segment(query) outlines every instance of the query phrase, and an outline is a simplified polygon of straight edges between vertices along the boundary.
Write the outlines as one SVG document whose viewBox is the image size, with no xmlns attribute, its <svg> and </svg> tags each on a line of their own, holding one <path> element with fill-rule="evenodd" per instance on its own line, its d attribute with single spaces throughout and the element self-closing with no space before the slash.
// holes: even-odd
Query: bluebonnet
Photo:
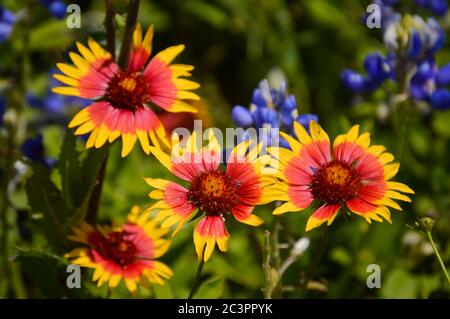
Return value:
<svg viewBox="0 0 450 319">
<path fill-rule="evenodd" d="M 33 162 L 42 164 L 49 168 L 54 167 L 56 163 L 56 159 L 51 157 L 45 157 L 45 149 L 43 143 L 43 137 L 41 134 L 37 134 L 35 138 L 27 138 L 21 146 L 21 150 L 23 155 L 24 156 Z"/>
<path fill-rule="evenodd" d="M 65 17 L 66 13 L 66 5 L 63 1 L 59 0 L 39 0 L 40 3 L 45 6 L 51 15 L 57 19 L 62 19 Z"/>
<path fill-rule="evenodd" d="M 260 82 L 258 87 L 253 92 L 252 100 L 249 108 L 239 105 L 234 106 L 232 113 L 232 118 L 235 124 L 241 127 L 246 128 L 253 127 L 257 129 L 261 135 L 258 137 L 264 141 L 266 145 L 270 145 L 273 137 L 270 134 L 270 130 L 264 131 L 259 131 L 259 129 L 265 128 L 270 129 L 274 128 L 279 129 L 289 134 L 293 134 L 293 125 L 294 121 L 298 121 L 307 129 L 309 129 L 309 121 L 312 120 L 318 121 L 318 116 L 311 114 L 303 114 L 299 115 L 297 108 L 297 103 L 294 95 L 287 95 L 286 90 L 286 83 L 283 81 L 278 89 L 271 88 L 268 81 L 265 79 Z M 280 138 L 280 146 L 288 147 L 287 143 L 284 139 Z"/>
<path fill-rule="evenodd" d="M 415 0 L 416 4 L 429 10 L 434 14 L 440 16 L 442 16 L 447 12 L 448 8 L 448 4 L 446 0 Z"/>
<path fill-rule="evenodd" d="M 395 23 L 391 23 L 386 29 L 383 36 L 385 44 L 389 51 L 400 57 L 405 57 L 411 61 L 418 63 L 432 58 L 435 53 L 443 46 L 445 39 L 445 32 L 434 18 L 428 18 L 427 21 L 423 20 L 420 16 L 414 15 L 416 16 L 405 15 L 401 20 Z"/>
<path fill-rule="evenodd" d="M 428 10 L 433 14 L 439 16 L 444 16 L 448 9 L 448 1 L 446 0 L 415 0 L 415 3 L 419 6 Z M 384 10 L 388 10 L 397 3 L 398 3 L 398 0 L 376 0 L 372 2 L 376 4 L 378 4 L 382 9 L 382 13 Z M 411 3 L 414 0 L 410 0 Z"/>
<path fill-rule="evenodd" d="M 3 119 L 4 115 L 6 112 L 6 98 L 2 96 L 0 96 L 0 127 L 3 126 Z"/>
<path fill-rule="evenodd" d="M 438 69 L 434 62 L 426 61 L 419 65 L 415 73 L 410 82 L 410 93 L 413 98 L 419 101 L 425 101 L 429 103 L 431 107 L 442 110 L 443 109 L 450 109 L 450 63 Z"/>
<path fill-rule="evenodd" d="M 382 85 L 384 81 L 394 76 L 392 63 L 389 58 L 385 58 L 381 53 L 377 52 L 367 55 L 364 61 L 364 67 L 368 75 L 363 75 L 355 71 L 346 68 L 341 74 L 341 79 L 345 87 L 354 92 L 358 92 L 358 93 L 375 90 Z"/>
<path fill-rule="evenodd" d="M 384 43 L 387 50 L 385 57 L 379 53 L 371 54 L 366 57 L 364 64 L 367 75 L 345 68 L 341 74 L 341 81 L 346 88 L 357 93 L 368 92 L 378 89 L 385 80 L 391 79 L 400 83 L 400 87 L 409 86 L 410 97 L 416 100 L 428 102 L 431 107 L 437 109 L 444 109 L 449 107 L 450 93 L 447 87 L 449 81 L 442 80 L 447 71 L 446 66 L 440 70 L 434 65 L 435 55 L 443 46 L 445 41 L 445 32 L 436 20 L 431 17 L 426 20 L 417 15 L 404 14 L 403 16 L 395 12 L 391 7 L 396 1 L 387 1 L 377 0 L 373 2 L 382 7 L 381 14 L 389 16 L 388 22 L 383 26 L 382 31 Z M 416 1 L 419 5 L 442 11 L 446 4 L 441 1 Z"/>
<path fill-rule="evenodd" d="M 12 32 L 14 24 L 16 21 L 16 16 L 10 11 L 0 6 L 0 43 L 1 43 L 7 40 L 10 36 Z"/>
</svg>

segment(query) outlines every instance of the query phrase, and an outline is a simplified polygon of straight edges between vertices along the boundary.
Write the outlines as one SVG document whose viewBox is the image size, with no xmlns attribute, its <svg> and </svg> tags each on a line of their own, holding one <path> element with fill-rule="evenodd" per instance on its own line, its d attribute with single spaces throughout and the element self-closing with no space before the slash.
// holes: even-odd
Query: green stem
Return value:
<svg viewBox="0 0 450 319">
<path fill-rule="evenodd" d="M 300 295 L 303 299 L 305 297 L 309 281 L 310 281 L 313 276 L 315 271 L 321 260 L 324 254 L 327 245 L 328 237 L 328 226 L 323 226 L 325 227 L 320 239 L 319 248 L 317 251 L 317 254 L 314 259 L 313 262 L 308 270 L 300 289 Z"/>
<path fill-rule="evenodd" d="M 264 274 L 264 278 L 265 282 L 264 286 L 262 290 L 263 291 L 264 299 L 271 299 L 272 289 L 273 291 L 271 277 L 270 256 L 270 232 L 266 229 L 264 236 L 263 256 L 263 260 L 262 267 Z"/>
<path fill-rule="evenodd" d="M 201 282 L 201 275 L 205 261 L 204 260 L 204 254 L 206 247 L 205 245 L 205 249 L 203 251 L 201 259 L 198 266 L 196 276 L 190 292 L 188 298 L 188 299 L 192 299 L 199 287 Z"/>
<path fill-rule="evenodd" d="M 279 241 L 279 235 L 281 226 L 280 223 L 280 219 L 276 218 L 274 223 L 273 230 L 273 254 L 274 264 L 277 269 L 281 266 L 280 248 Z M 277 203 L 276 207 L 280 206 Z"/>
<path fill-rule="evenodd" d="M 445 265 L 435 244 L 431 234 L 431 231 L 427 231 L 426 233 L 427 237 L 431 244 L 435 254 L 438 260 L 441 267 L 442 271 L 444 275 L 447 280 L 447 281 L 450 286 L 450 277 L 448 273 Z"/>
<path fill-rule="evenodd" d="M 87 222 L 94 224 L 96 223 L 99 209 L 104 180 L 106 172 L 107 163 L 108 159 L 109 152 L 108 150 L 105 154 L 98 172 L 97 179 L 92 190 L 89 201 L 86 218 Z M 96 149 L 91 151 L 97 151 Z"/>
<path fill-rule="evenodd" d="M 100 168 L 97 175 L 97 180 L 96 180 L 89 199 L 88 207 L 86 217 L 86 221 L 94 224 L 97 220 L 104 180 L 105 176 L 109 152 L 108 150 L 103 157 Z M 106 14 L 104 23 L 106 31 L 107 47 L 109 52 L 115 61 L 115 32 L 114 17 L 115 13 L 113 9 L 112 0 L 105 0 L 105 6 Z M 94 152 L 97 150 L 91 150 Z"/>
<path fill-rule="evenodd" d="M 125 68 L 128 62 L 128 58 L 130 53 L 132 39 L 136 24 L 139 10 L 140 0 L 130 0 L 130 5 L 128 13 L 124 32 L 123 36 L 123 40 L 121 45 L 121 49 L 118 61 L 118 63 L 121 68 Z"/>
<path fill-rule="evenodd" d="M 106 31 L 107 44 L 107 48 L 113 58 L 114 61 L 115 59 L 115 30 L 114 19 L 115 13 L 113 9 L 112 1 L 110 0 L 105 0 L 106 15 L 105 18 L 104 23 Z"/>
</svg>

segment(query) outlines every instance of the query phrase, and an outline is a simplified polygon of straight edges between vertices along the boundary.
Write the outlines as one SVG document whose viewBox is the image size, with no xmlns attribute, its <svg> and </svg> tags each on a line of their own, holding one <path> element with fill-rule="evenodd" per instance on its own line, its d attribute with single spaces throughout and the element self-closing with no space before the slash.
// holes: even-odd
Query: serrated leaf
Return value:
<svg viewBox="0 0 450 319">
<path fill-rule="evenodd" d="M 70 216 L 69 210 L 64 200 L 60 191 L 50 179 L 49 171 L 43 166 L 39 164 L 32 165 L 33 173 L 27 180 L 25 187 L 29 204 L 34 215 L 33 224 L 41 230 L 49 242 L 58 251 L 64 250 L 67 242 L 66 237 L 66 230 L 63 225 Z"/>
</svg>

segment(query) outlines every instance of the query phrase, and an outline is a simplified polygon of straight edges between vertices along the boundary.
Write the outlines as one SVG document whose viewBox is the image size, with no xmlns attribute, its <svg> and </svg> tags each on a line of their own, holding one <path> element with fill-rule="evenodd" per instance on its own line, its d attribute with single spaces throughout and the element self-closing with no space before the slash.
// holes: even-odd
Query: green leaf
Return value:
<svg viewBox="0 0 450 319">
<path fill-rule="evenodd" d="M 86 190 L 82 187 L 82 174 L 81 165 L 79 160 L 80 154 L 76 148 L 76 138 L 72 131 L 67 130 L 61 148 L 60 158 L 59 156 L 58 166 L 61 177 L 62 189 L 63 194 L 69 207 L 79 207 L 82 203 Z"/>
<path fill-rule="evenodd" d="M 27 179 L 25 187 L 28 199 L 28 203 L 31 208 L 33 215 L 33 224 L 37 226 L 43 233 L 49 242 L 56 250 L 60 251 L 66 249 L 66 230 L 63 225 L 70 215 L 69 210 L 64 200 L 60 191 L 51 180 L 47 168 L 39 164 L 31 166 L 33 170 L 33 174 Z"/>
<path fill-rule="evenodd" d="M 66 47 L 72 44 L 73 40 L 72 32 L 70 30 L 66 25 L 65 19 L 60 21 L 52 19 L 52 20 L 43 23 L 33 28 L 30 34 L 30 39 L 29 46 L 31 50 L 61 49 Z"/>
<path fill-rule="evenodd" d="M 223 297 L 224 287 L 225 280 L 221 277 L 212 277 L 214 278 L 208 280 L 201 285 L 198 291 L 195 295 L 195 298 L 200 299 L 215 299 Z"/>
<path fill-rule="evenodd" d="M 57 298 L 67 297 L 76 298 L 82 297 L 86 295 L 86 290 L 82 288 L 75 288 L 71 289 L 67 287 L 66 282 L 68 276 L 67 269 L 68 264 L 66 260 L 52 254 L 38 250 L 30 250 L 26 251 L 20 251 L 13 257 L 13 261 L 18 262 L 36 287 L 44 297 Z"/>
<path fill-rule="evenodd" d="M 96 183 L 102 162 L 107 155 L 108 149 L 107 147 L 99 149 L 92 149 L 84 153 L 84 154 L 78 150 L 76 145 L 77 139 L 73 132 L 69 130 L 66 133 L 61 149 L 59 161 L 59 168 L 62 184 L 62 191 L 67 204 L 71 212 L 70 218 L 66 220 L 65 225 L 67 227 L 74 225 L 86 217 L 87 212 L 92 191 Z"/>
<path fill-rule="evenodd" d="M 100 149 L 90 149 L 88 152 L 86 157 L 82 163 L 82 172 L 83 182 L 85 186 L 92 186 L 96 179 L 101 166 L 103 160 L 107 155 L 109 147 L 105 146 Z"/>
</svg>

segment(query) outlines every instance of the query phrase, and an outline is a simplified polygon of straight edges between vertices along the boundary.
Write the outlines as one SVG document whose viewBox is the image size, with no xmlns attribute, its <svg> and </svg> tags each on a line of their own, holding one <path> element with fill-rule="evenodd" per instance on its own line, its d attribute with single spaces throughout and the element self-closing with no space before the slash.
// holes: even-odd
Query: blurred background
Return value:
<svg viewBox="0 0 450 319">
<path fill-rule="evenodd" d="M 389 92 L 395 91 L 395 83 L 388 83 L 374 94 L 356 96 L 343 87 L 339 76 L 344 68 L 361 70 L 364 57 L 369 52 L 384 50 L 380 30 L 367 28 L 361 21 L 370 1 L 344 0 L 289 1 L 285 0 L 196 0 L 184 1 L 167 0 L 163 1 L 142 1 L 138 19 L 145 28 L 152 23 L 155 27 L 153 53 L 182 42 L 187 47 L 177 61 L 196 66 L 192 77 L 203 86 L 198 92 L 202 99 L 196 106 L 201 110 L 195 117 L 202 119 L 204 127 L 234 127 L 230 114 L 234 104 L 249 106 L 253 90 L 263 78 L 287 80 L 288 91 L 296 96 L 299 113 L 317 113 L 321 125 L 333 138 L 359 122 L 362 131 L 371 132 L 372 143 L 385 145 L 402 165 L 396 179 L 415 189 L 412 204 L 402 204 L 404 212 L 392 212 L 392 225 L 385 223 L 368 224 L 361 218 L 337 219 L 330 229 L 327 249 L 306 296 L 325 298 L 415 298 L 450 297 L 430 244 L 421 233 L 406 227 L 418 217 L 431 216 L 437 219 L 433 235 L 446 262 L 450 264 L 450 124 L 450 111 L 425 111 L 412 107 L 404 109 L 402 115 L 392 114 L 385 103 Z M 9 34 L 8 19 L 0 23 L 0 57 L 0 105 L 4 114 L 1 123 L 0 164 L 2 175 L 2 238 L 7 237 L 7 245 L 0 248 L 4 271 L 7 264 L 11 271 L 0 276 L 0 297 L 98 297 L 131 298 L 131 294 L 122 286 L 109 294 L 106 287 L 98 289 L 91 281 L 92 272 L 83 269 L 83 288 L 68 291 L 65 286 L 65 260 L 49 246 L 40 228 L 35 226 L 24 186 L 30 169 L 27 163 L 37 161 L 50 168 L 52 181 L 59 187 L 61 179 L 55 166 L 68 121 L 87 101 L 59 96 L 49 91 L 55 84 L 49 75 L 58 62 L 68 61 L 68 52 L 75 50 L 75 41 L 85 42 L 90 35 L 104 45 L 104 1 L 71 1 L 81 6 L 81 29 L 68 29 L 57 6 L 49 7 L 37 1 L 0 0 L 0 7 L 15 13 L 16 20 Z M 229 224 L 231 238 L 228 254 L 216 252 L 204 268 L 202 285 L 196 297 L 209 298 L 262 298 L 262 246 L 264 229 L 273 230 L 273 206 L 267 205 L 254 210 L 266 223 L 254 229 L 238 223 Z M 149 188 L 141 178 L 145 176 L 172 178 L 160 164 L 136 147 L 127 159 L 120 159 L 120 142 L 112 145 L 100 206 L 99 223 L 122 222 L 134 203 L 142 207 L 150 206 Z M 162 260 L 174 269 L 175 276 L 164 286 L 140 290 L 136 297 L 187 298 L 195 275 L 197 260 L 192 239 L 193 224 L 189 224 L 173 241 L 171 248 Z M 320 231 L 303 232 L 309 212 L 284 214 L 280 218 L 279 241 L 283 244 L 280 253 L 284 261 L 297 240 L 307 235 L 312 242 L 301 257 L 288 268 L 283 277 L 283 298 L 300 298 L 299 282 L 317 253 Z M 381 268 L 381 289 L 369 289 L 366 284 L 368 264 L 378 264 Z M 167 127 L 192 126 L 193 116 L 164 114 L 162 119 Z M 450 62 L 450 48 L 448 44 L 435 57 L 441 64 Z M 118 14 L 126 13 L 126 1 L 113 1 Z M 450 19 L 448 14 L 440 20 L 448 32 Z M 430 14 L 411 4 L 411 9 L 426 16 Z M 115 23 L 123 26 L 125 19 L 118 15 Z M 76 146 L 81 150 L 84 142 L 81 138 Z M 30 249 L 33 253 L 19 254 Z"/>
</svg>

